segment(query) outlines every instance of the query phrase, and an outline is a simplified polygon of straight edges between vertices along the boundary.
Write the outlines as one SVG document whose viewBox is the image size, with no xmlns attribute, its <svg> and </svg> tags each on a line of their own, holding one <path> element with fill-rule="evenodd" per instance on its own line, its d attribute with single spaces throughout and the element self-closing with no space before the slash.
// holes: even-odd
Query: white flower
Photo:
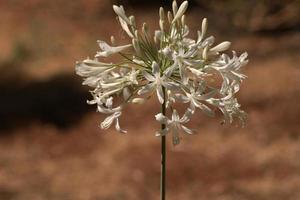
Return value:
<svg viewBox="0 0 300 200">
<path fill-rule="evenodd" d="M 87 85 L 91 87 L 96 87 L 99 80 L 101 80 L 104 76 L 104 74 L 106 74 L 114 70 L 116 68 L 110 63 L 105 63 L 97 61 L 97 60 L 86 59 L 81 62 L 77 62 L 76 65 L 76 73 L 81 76 L 84 77 L 85 77 L 85 82 L 84 80 L 83 85 Z"/>
<path fill-rule="evenodd" d="M 232 123 L 234 118 L 238 118 L 244 127 L 247 116 L 247 115 L 244 111 L 240 109 L 240 105 L 234 97 L 232 93 L 231 93 L 226 96 L 220 99 L 216 99 L 212 98 L 208 100 L 210 103 L 216 106 L 220 109 L 224 116 L 224 122 L 227 122 Z"/>
<path fill-rule="evenodd" d="M 153 34 L 149 33 L 146 23 L 143 23 L 141 30 L 137 27 L 134 16 L 127 17 L 123 6 L 112 6 L 115 12 L 122 28 L 129 37 L 131 44 L 116 46 L 114 36 L 111 37 L 112 46 L 103 41 L 98 41 L 101 50 L 96 54 L 95 59 L 87 59 L 76 63 L 76 73 L 84 79 L 83 84 L 91 87 L 92 100 L 87 103 L 97 105 L 97 111 L 109 116 L 101 124 L 101 128 L 107 129 L 115 122 L 115 128 L 121 132 L 125 132 L 120 128 L 119 121 L 123 108 L 128 104 L 143 104 L 155 93 L 165 112 L 155 116 L 160 123 L 167 125 L 165 129 L 161 131 L 158 135 L 166 135 L 169 131 L 173 133 L 173 143 L 178 145 L 180 130 L 191 135 L 192 131 L 183 124 L 188 122 L 193 114 L 199 110 L 210 116 L 214 116 L 215 111 L 218 110 L 223 113 L 226 122 L 231 123 L 237 117 L 243 124 L 246 118 L 246 113 L 242 111 L 236 97 L 236 93 L 240 90 L 240 85 L 246 77 L 240 70 L 247 64 L 247 53 L 238 56 L 234 50 L 232 58 L 225 53 L 232 46 L 228 40 L 215 45 L 215 37 L 206 35 L 207 29 L 207 18 L 202 19 L 201 31 L 197 31 L 197 39 L 189 38 L 189 29 L 186 23 L 185 13 L 189 4 L 186 0 L 180 6 L 173 0 L 172 11 L 165 12 L 161 7 L 159 11 L 159 30 L 155 30 Z M 176 110 L 178 103 L 188 104 L 184 116 L 180 118 Z M 105 58 L 114 54 L 120 57 L 119 62 L 111 63 L 104 63 Z M 166 116 L 172 110 L 171 120 Z M 113 106 L 113 99 L 117 99 L 117 103 Z"/>
<path fill-rule="evenodd" d="M 201 109 L 203 112 L 209 116 L 214 116 L 214 111 L 204 103 L 202 102 L 206 102 L 217 94 L 217 91 L 215 90 L 205 93 L 205 87 L 201 87 L 201 85 L 200 84 L 196 91 L 195 88 L 196 87 L 190 87 L 190 91 L 189 92 L 185 92 L 185 96 L 184 94 L 175 94 L 176 98 L 183 103 L 190 103 L 190 108 L 193 112 L 197 108 Z"/>
<path fill-rule="evenodd" d="M 112 114 L 106 118 L 105 119 L 101 124 L 101 128 L 103 129 L 107 129 L 111 126 L 114 121 L 115 121 L 115 126 L 116 130 L 120 132 L 121 133 L 127 133 L 127 131 L 121 129 L 119 123 L 119 117 L 121 116 L 121 112 L 116 112 Z"/>
<path fill-rule="evenodd" d="M 98 104 L 98 111 L 103 112 L 101 113 L 111 114 L 110 116 L 106 117 L 104 121 L 101 124 L 101 128 L 104 129 L 108 129 L 112 124 L 115 120 L 115 126 L 116 130 L 122 133 L 126 133 L 127 131 L 121 129 L 119 123 L 119 117 L 120 117 L 122 113 L 121 111 L 121 107 L 113 108 L 112 109 L 113 101 L 113 97 L 109 97 L 111 98 L 107 98 L 105 103 L 101 104 L 102 103 Z M 98 101 L 97 103 L 99 103 Z"/>
<path fill-rule="evenodd" d="M 148 93 L 155 89 L 156 91 L 159 102 L 162 104 L 164 103 L 164 94 L 162 86 L 168 89 L 173 89 L 177 87 L 177 84 L 173 83 L 168 81 L 166 76 L 165 75 L 161 75 L 160 68 L 156 62 L 153 62 L 152 65 L 152 75 L 145 71 L 143 73 L 144 77 L 150 82 L 145 86 L 141 88 L 138 92 L 139 95 L 144 95 L 142 94 Z"/>
<path fill-rule="evenodd" d="M 220 58 L 215 62 L 210 65 L 207 65 L 204 70 L 214 69 L 215 70 L 222 76 L 223 80 L 221 91 L 222 95 L 226 95 L 233 90 L 236 93 L 239 89 L 239 84 L 247 77 L 240 72 L 241 67 L 242 67 L 248 63 L 247 57 L 247 53 L 243 53 L 240 57 L 237 57 L 236 52 L 233 51 L 233 58 L 231 58 L 227 55 L 226 54 L 222 54 Z"/>
<path fill-rule="evenodd" d="M 235 51 L 233 51 L 233 56 L 231 59 L 228 55 L 224 54 L 220 57 L 220 59 L 210 65 L 207 65 L 206 68 L 210 68 L 214 69 L 219 72 L 222 76 L 231 80 L 236 80 L 234 81 L 240 82 L 247 77 L 246 76 L 240 73 L 241 66 L 242 67 L 248 63 L 247 56 L 248 56 L 247 53 L 244 53 L 239 57 L 238 58 Z"/>
<path fill-rule="evenodd" d="M 160 113 L 155 116 L 156 120 L 160 122 L 161 124 L 165 124 L 166 126 L 166 128 L 165 129 L 158 132 L 157 135 L 158 136 L 166 135 L 168 132 L 172 132 L 173 136 L 173 144 L 176 145 L 180 143 L 180 141 L 179 132 L 182 131 L 185 133 L 190 134 L 194 134 L 192 133 L 194 132 L 182 124 L 188 123 L 193 112 L 192 110 L 188 109 L 182 118 L 180 118 L 176 110 L 174 109 L 173 111 L 171 120 L 165 116 L 161 113 Z"/>
<path fill-rule="evenodd" d="M 103 51 L 97 52 L 96 57 L 107 57 L 111 55 L 125 50 L 132 46 L 132 44 L 125 45 L 121 46 L 113 47 L 109 45 L 105 42 L 100 40 L 98 40 L 98 45 L 99 43 L 100 49 Z"/>
</svg>

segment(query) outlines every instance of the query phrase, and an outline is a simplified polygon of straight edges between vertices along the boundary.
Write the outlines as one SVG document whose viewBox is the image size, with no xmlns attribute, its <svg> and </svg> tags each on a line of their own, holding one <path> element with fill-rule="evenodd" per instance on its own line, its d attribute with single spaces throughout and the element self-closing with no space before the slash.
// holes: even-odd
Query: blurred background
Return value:
<svg viewBox="0 0 300 200">
<path fill-rule="evenodd" d="M 160 140 L 154 136 L 154 131 L 160 128 L 153 115 L 159 111 L 158 105 L 152 99 L 145 105 L 138 105 L 127 107 L 120 123 L 130 132 L 125 135 L 118 134 L 114 130 L 104 131 L 98 128 L 103 116 L 95 112 L 96 107 L 86 105 L 86 99 L 90 98 L 87 87 L 81 86 L 81 78 L 74 74 L 74 61 L 84 59 L 88 56 L 92 57 L 98 49 L 96 39 L 109 40 L 110 35 L 115 35 L 118 41 L 125 40 L 125 35 L 121 30 L 112 11 L 112 4 L 123 4 L 128 14 L 134 14 L 139 24 L 146 21 L 152 29 L 158 28 L 158 9 L 161 5 L 170 9 L 171 1 L 114 0 L 64 0 L 0 0 L 0 196 L 0 200 L 141 200 L 159 199 L 160 153 Z M 190 27 L 192 37 L 201 25 L 202 18 L 207 17 L 209 22 L 208 35 L 215 35 L 218 42 L 226 40 L 232 41 L 232 46 L 239 54 L 246 50 L 249 54 L 250 63 L 245 67 L 244 72 L 249 78 L 243 83 L 239 97 L 243 109 L 249 113 L 249 119 L 245 129 L 236 126 L 220 125 L 221 118 L 208 118 L 198 113 L 196 122 L 191 125 L 200 132 L 193 136 L 184 136 L 181 145 L 174 148 L 168 140 L 167 164 L 167 198 L 174 200 L 296 200 L 300 199 L 300 26 L 300 0 L 294 0 L 210 0 L 191 0 L 187 15 L 187 22 Z"/>
</svg>

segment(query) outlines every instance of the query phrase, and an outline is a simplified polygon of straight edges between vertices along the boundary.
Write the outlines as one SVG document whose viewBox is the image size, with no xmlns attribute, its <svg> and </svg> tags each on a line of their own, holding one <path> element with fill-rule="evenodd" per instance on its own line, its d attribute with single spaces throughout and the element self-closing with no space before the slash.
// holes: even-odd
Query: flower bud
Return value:
<svg viewBox="0 0 300 200">
<path fill-rule="evenodd" d="M 174 17 L 178 11 L 178 8 L 176 0 L 173 0 L 172 7 Z"/>
<path fill-rule="evenodd" d="M 129 28 L 127 23 L 120 17 L 118 17 L 119 19 L 120 24 L 123 30 L 127 33 L 129 37 L 134 38 L 134 37 L 131 30 Z"/>
<path fill-rule="evenodd" d="M 164 11 L 163 7 L 160 7 L 159 12 L 160 20 L 164 21 L 165 17 Z"/>
<path fill-rule="evenodd" d="M 110 37 L 112 45 L 116 45 L 116 42 L 114 36 L 111 36 L 111 39 Z"/>
<path fill-rule="evenodd" d="M 131 95 L 131 93 L 128 87 L 127 87 L 123 89 L 123 97 L 126 102 L 130 97 Z"/>
<path fill-rule="evenodd" d="M 142 28 L 143 34 L 146 34 L 144 35 L 148 34 L 148 28 L 146 23 L 143 23 Z"/>
<path fill-rule="evenodd" d="M 135 30 L 134 33 L 135 37 L 138 38 L 138 30 Z"/>
<path fill-rule="evenodd" d="M 167 15 L 169 23 L 172 23 L 173 17 L 171 12 L 169 10 L 167 14 Z"/>
<path fill-rule="evenodd" d="M 207 18 L 204 18 L 202 21 L 201 37 L 201 39 L 203 39 L 205 34 L 206 34 L 207 28 Z"/>
<path fill-rule="evenodd" d="M 170 57 L 168 58 L 172 57 L 172 49 L 171 51 L 170 47 L 167 47 L 165 48 L 161 51 L 163 54 L 164 55 L 167 57 Z"/>
<path fill-rule="evenodd" d="M 136 39 L 132 39 L 132 44 L 134 48 L 135 52 L 136 50 L 137 55 L 141 56 L 139 55 L 141 55 L 141 51 L 140 46 L 137 40 Z"/>
<path fill-rule="evenodd" d="M 159 21 L 159 25 L 161 30 L 164 31 L 164 25 L 165 25 L 164 21 L 160 20 Z"/>
<path fill-rule="evenodd" d="M 202 54 L 203 59 L 206 60 L 207 60 L 208 56 L 208 46 L 206 46 L 203 51 Z"/>
<path fill-rule="evenodd" d="M 231 44 L 229 41 L 225 41 L 221 43 L 214 47 L 210 49 L 210 51 L 215 52 L 219 52 L 226 51 L 228 48 L 229 50 L 229 48 Z"/>
<path fill-rule="evenodd" d="M 158 30 L 156 30 L 154 34 L 154 40 L 157 40 L 155 41 L 160 40 L 161 40 L 162 34 L 162 32 Z"/>
<path fill-rule="evenodd" d="M 186 18 L 184 14 L 181 18 L 181 23 L 183 27 L 185 24 L 185 18 Z"/>
<path fill-rule="evenodd" d="M 119 7 L 115 5 L 113 5 L 113 9 L 116 14 L 120 17 L 128 24 L 130 24 L 130 22 L 126 15 L 125 16 L 125 12 L 123 6 L 119 6 Z"/>
<path fill-rule="evenodd" d="M 143 104 L 145 101 L 145 99 L 141 98 L 134 98 L 134 100 L 133 98 L 131 102 L 135 104 Z"/>
<path fill-rule="evenodd" d="M 129 18 L 130 22 L 131 25 L 135 27 L 136 27 L 135 18 L 134 16 L 130 16 Z"/>
<path fill-rule="evenodd" d="M 178 10 L 178 11 L 174 17 L 173 21 L 171 22 L 173 23 L 180 18 L 181 18 L 181 17 L 185 12 L 188 6 L 188 1 L 184 1 L 180 6 Z"/>
</svg>

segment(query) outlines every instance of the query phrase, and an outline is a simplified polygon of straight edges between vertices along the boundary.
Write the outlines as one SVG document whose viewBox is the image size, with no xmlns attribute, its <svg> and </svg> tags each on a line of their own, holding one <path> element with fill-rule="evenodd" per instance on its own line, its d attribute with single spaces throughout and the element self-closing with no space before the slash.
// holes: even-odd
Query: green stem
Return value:
<svg viewBox="0 0 300 200">
<path fill-rule="evenodd" d="M 160 189 L 160 200 L 165 200 L 165 189 L 166 183 L 165 185 L 166 171 L 166 136 L 164 135 L 162 136 L 161 137 L 161 172 Z M 161 108 L 161 112 L 164 116 L 166 113 L 166 100 L 165 89 L 163 86 L 164 102 Z M 167 125 L 163 124 L 161 126 L 161 130 L 164 130 L 166 126 Z"/>
</svg>

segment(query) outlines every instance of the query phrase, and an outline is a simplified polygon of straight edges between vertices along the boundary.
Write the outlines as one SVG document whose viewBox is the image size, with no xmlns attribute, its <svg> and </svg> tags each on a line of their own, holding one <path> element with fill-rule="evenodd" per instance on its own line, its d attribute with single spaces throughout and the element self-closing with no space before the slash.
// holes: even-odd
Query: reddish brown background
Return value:
<svg viewBox="0 0 300 200">
<path fill-rule="evenodd" d="M 74 74 L 74 62 L 94 55 L 97 49 L 96 39 L 108 39 L 113 33 L 119 41 L 124 38 L 111 9 L 112 3 L 121 3 L 127 7 L 127 13 L 135 15 L 139 24 L 146 20 L 152 28 L 157 28 L 158 7 L 163 4 L 167 8 L 172 2 L 131 0 L 123 1 L 95 0 L 52 1 L 40 0 L 0 0 L 0 188 L 0 200 L 139 200 L 159 199 L 160 149 L 159 138 L 154 137 L 154 131 L 159 128 L 153 116 L 159 111 L 158 105 L 152 100 L 141 106 L 131 106 L 126 109 L 121 123 L 130 133 L 121 135 L 112 130 L 102 131 L 98 126 L 103 116 L 94 112 L 96 108 L 86 105 L 85 101 L 89 96 L 87 87 L 81 86 L 81 79 Z M 300 55 L 300 5 L 298 0 L 276 1 L 242 0 L 212 1 L 195 0 L 190 2 L 187 19 L 193 36 L 199 27 L 204 16 L 209 19 L 209 33 L 217 36 L 217 41 L 230 40 L 237 52 L 248 51 L 250 62 L 244 71 L 249 78 L 243 83 L 239 97 L 243 108 L 250 115 L 246 128 L 220 125 L 221 118 L 207 118 L 199 113 L 191 126 L 199 130 L 199 134 L 192 136 L 184 136 L 180 146 L 174 148 L 168 140 L 167 199 L 171 200 L 283 200 L 300 200 Z"/>
</svg>

